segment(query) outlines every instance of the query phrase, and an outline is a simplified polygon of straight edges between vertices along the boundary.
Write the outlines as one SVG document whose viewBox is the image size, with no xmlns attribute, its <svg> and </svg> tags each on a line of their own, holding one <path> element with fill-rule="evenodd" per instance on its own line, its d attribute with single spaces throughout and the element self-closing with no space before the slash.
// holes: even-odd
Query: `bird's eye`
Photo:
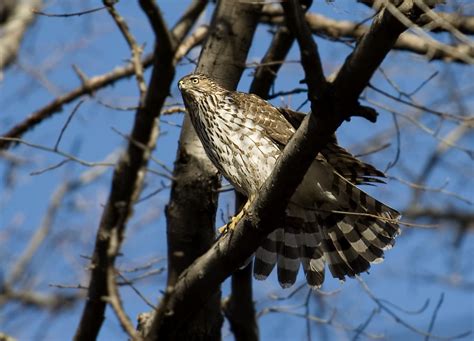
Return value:
<svg viewBox="0 0 474 341">
<path fill-rule="evenodd" d="M 199 82 L 200 81 L 196 78 L 192 78 L 191 81 L 193 84 L 198 84 Z"/>
</svg>

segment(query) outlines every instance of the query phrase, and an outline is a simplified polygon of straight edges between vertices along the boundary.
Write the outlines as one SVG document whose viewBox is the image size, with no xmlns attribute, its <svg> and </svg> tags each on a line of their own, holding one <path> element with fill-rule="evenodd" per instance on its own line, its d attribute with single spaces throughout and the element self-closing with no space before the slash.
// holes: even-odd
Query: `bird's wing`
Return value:
<svg viewBox="0 0 474 341">
<path fill-rule="evenodd" d="M 246 113 L 252 116 L 253 121 L 264 129 L 267 136 L 275 142 L 281 150 L 284 148 L 306 115 L 289 109 L 280 107 L 276 108 L 266 101 L 257 96 L 250 94 L 237 93 L 237 100 L 241 103 L 246 103 Z M 361 161 L 337 144 L 335 133 L 330 140 L 317 157 L 317 159 L 323 158 L 333 167 L 336 172 L 347 180 L 356 185 L 360 184 L 385 183 L 380 179 L 385 177 L 384 173 L 374 167 Z"/>
<path fill-rule="evenodd" d="M 321 151 L 322 155 L 331 166 L 341 175 L 347 180 L 354 184 L 384 183 L 385 182 L 379 179 L 385 177 L 384 173 L 378 170 L 374 167 L 361 161 L 337 144 L 336 136 L 334 133 L 331 139 Z M 279 107 L 278 109 L 288 122 L 297 130 L 306 115 L 300 112 L 297 112 L 287 108 Z"/>
<path fill-rule="evenodd" d="M 259 126 L 264 129 L 265 135 L 269 138 L 282 150 L 291 138 L 295 131 L 293 127 L 285 118 L 278 109 L 266 101 L 255 95 L 236 92 L 234 98 L 238 101 L 240 106 L 244 109 L 247 115 Z"/>
</svg>

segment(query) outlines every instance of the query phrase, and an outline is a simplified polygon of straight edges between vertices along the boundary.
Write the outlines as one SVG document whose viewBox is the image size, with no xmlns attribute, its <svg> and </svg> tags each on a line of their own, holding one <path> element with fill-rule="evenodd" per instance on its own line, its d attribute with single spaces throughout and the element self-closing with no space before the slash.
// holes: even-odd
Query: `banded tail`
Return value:
<svg viewBox="0 0 474 341">
<path fill-rule="evenodd" d="M 369 269 L 371 263 L 380 263 L 383 259 L 385 250 L 393 246 L 395 238 L 400 232 L 397 222 L 400 217 L 398 212 L 373 198 L 353 185 L 346 177 L 334 172 L 330 191 L 336 200 L 315 204 L 313 209 L 303 208 L 291 203 L 288 207 L 286 220 L 282 225 L 270 234 L 260 248 L 256 251 L 254 265 L 254 274 L 257 279 L 266 279 L 277 263 L 278 281 L 283 288 L 289 287 L 295 283 L 297 275 L 301 262 L 307 282 L 310 287 L 320 287 L 324 280 L 326 262 L 333 277 L 344 280 L 346 276 L 352 277 Z"/>
</svg>

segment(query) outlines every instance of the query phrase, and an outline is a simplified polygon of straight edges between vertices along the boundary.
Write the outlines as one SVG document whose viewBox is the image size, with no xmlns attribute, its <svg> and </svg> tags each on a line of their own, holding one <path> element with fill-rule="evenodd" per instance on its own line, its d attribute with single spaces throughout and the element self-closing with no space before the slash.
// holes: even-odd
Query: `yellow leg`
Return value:
<svg viewBox="0 0 474 341">
<path fill-rule="evenodd" d="M 251 204 L 251 199 L 249 199 L 237 215 L 233 216 L 227 224 L 223 226 L 218 229 L 219 233 L 226 233 L 230 230 L 234 230 L 236 227 L 238 223 L 243 217 L 245 215 Z"/>
</svg>

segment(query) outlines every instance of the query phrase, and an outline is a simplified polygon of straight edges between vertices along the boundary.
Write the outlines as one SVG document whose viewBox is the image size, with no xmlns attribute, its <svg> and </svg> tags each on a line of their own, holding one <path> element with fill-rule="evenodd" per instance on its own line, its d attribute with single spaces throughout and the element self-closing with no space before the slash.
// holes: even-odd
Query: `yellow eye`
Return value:
<svg viewBox="0 0 474 341">
<path fill-rule="evenodd" d="M 196 78 L 192 78 L 191 81 L 193 84 L 198 84 L 199 82 L 200 81 Z"/>
</svg>

